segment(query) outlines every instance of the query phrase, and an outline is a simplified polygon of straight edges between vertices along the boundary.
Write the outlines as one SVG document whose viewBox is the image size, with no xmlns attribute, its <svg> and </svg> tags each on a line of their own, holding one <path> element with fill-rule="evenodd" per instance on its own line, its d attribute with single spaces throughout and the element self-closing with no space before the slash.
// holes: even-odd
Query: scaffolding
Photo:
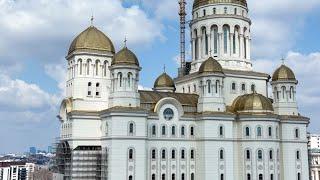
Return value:
<svg viewBox="0 0 320 180">
<path fill-rule="evenodd" d="M 185 74 L 186 65 L 185 58 L 185 38 L 186 20 L 186 12 L 185 7 L 186 9 L 186 4 L 185 0 L 179 0 L 179 4 L 180 10 L 179 9 L 180 23 L 180 63 L 181 65 L 179 74 L 180 76 L 184 76 Z"/>
<path fill-rule="evenodd" d="M 107 164 L 108 166 L 107 157 L 107 150 L 103 154 L 101 146 L 79 146 L 72 150 L 69 145 L 68 141 L 61 141 L 56 144 L 55 148 L 56 154 L 54 169 L 58 174 L 63 174 L 65 180 L 107 180 L 108 171 Z"/>
</svg>

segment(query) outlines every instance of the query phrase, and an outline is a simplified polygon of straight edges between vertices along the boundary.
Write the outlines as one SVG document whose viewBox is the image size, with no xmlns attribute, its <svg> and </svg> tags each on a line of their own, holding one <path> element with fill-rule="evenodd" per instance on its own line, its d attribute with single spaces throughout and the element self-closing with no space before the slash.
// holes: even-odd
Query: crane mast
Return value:
<svg viewBox="0 0 320 180">
<path fill-rule="evenodd" d="M 185 59 L 185 38 L 186 20 L 186 9 L 185 11 L 186 5 L 186 1 L 184 0 L 179 0 L 179 4 L 180 8 L 179 12 L 180 20 L 180 63 L 181 65 L 179 75 L 181 76 L 185 75 L 186 62 Z"/>
</svg>

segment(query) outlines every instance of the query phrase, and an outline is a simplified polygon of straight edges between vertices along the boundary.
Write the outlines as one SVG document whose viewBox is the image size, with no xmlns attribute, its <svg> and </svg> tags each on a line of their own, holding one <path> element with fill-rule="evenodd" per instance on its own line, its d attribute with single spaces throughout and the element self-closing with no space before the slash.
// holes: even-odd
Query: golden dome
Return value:
<svg viewBox="0 0 320 180">
<path fill-rule="evenodd" d="M 134 65 L 139 66 L 139 62 L 138 59 L 135 54 L 126 47 L 125 47 L 117 53 L 115 55 L 112 61 L 111 65 Z"/>
<path fill-rule="evenodd" d="M 272 81 L 290 80 L 295 81 L 296 81 L 295 75 L 292 70 L 288 67 L 284 65 L 281 65 L 274 73 L 272 77 Z"/>
<path fill-rule="evenodd" d="M 223 73 L 223 69 L 219 62 L 211 57 L 209 58 L 201 64 L 199 71 L 199 73 Z"/>
<path fill-rule="evenodd" d="M 85 30 L 78 35 L 73 41 L 70 46 L 68 54 L 69 55 L 74 52 L 104 52 L 102 53 L 110 52 L 114 53 L 115 49 L 113 44 L 111 40 L 102 32 L 95 27 L 94 26 L 90 26 Z"/>
<path fill-rule="evenodd" d="M 194 0 L 193 7 L 194 9 L 199 7 L 202 6 L 209 4 L 225 3 L 230 3 L 237 4 L 247 7 L 247 1 L 245 0 Z"/>
<path fill-rule="evenodd" d="M 164 73 L 160 75 L 156 80 L 154 84 L 154 88 L 156 89 L 157 88 L 175 88 L 175 85 L 173 80 L 168 74 Z"/>
<path fill-rule="evenodd" d="M 234 101 L 232 106 L 235 113 L 236 112 L 241 113 L 241 112 L 246 113 L 262 113 L 273 112 L 274 110 L 272 104 L 272 102 L 266 97 L 262 95 L 255 92 L 255 93 L 243 95 L 236 98 Z"/>
</svg>

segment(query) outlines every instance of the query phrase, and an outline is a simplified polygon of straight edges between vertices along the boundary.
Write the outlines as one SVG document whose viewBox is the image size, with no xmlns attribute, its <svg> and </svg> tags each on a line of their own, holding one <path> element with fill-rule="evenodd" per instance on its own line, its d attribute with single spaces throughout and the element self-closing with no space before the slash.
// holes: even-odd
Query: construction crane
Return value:
<svg viewBox="0 0 320 180">
<path fill-rule="evenodd" d="M 185 75 L 186 64 L 185 55 L 185 38 L 186 20 L 186 1 L 184 0 L 179 0 L 179 4 L 180 8 L 179 12 L 180 20 L 180 61 L 181 65 L 179 75 L 181 76 Z"/>
</svg>

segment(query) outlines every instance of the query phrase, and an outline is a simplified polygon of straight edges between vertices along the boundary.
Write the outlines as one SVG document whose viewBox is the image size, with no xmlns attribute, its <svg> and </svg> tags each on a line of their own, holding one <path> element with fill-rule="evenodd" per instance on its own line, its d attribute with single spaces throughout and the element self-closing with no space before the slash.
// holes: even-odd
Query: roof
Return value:
<svg viewBox="0 0 320 180">
<path fill-rule="evenodd" d="M 159 88 L 168 87 L 175 88 L 175 85 L 173 80 L 168 74 L 164 73 L 160 75 L 156 80 L 154 84 L 154 88 Z"/>
<path fill-rule="evenodd" d="M 90 26 L 85 30 L 78 35 L 72 42 L 69 49 L 68 54 L 69 55 L 74 52 L 92 52 L 96 53 L 98 52 L 103 53 L 110 52 L 114 53 L 116 51 L 112 42 L 105 34 L 95 27 L 94 26 Z"/>
<path fill-rule="evenodd" d="M 111 64 L 114 65 L 134 65 L 139 66 L 139 62 L 138 59 L 134 53 L 126 47 L 125 47 L 117 53 L 115 55 L 113 59 Z"/>
<path fill-rule="evenodd" d="M 272 104 L 272 102 L 266 97 L 262 95 L 255 92 L 254 93 L 248 94 L 243 95 L 236 98 L 233 103 L 233 108 L 234 112 L 243 113 L 272 113 L 274 110 Z"/>
<path fill-rule="evenodd" d="M 194 9 L 199 7 L 202 6 L 210 4 L 226 3 L 228 3 L 238 4 L 246 7 L 247 7 L 247 1 L 245 0 L 194 0 L 193 7 Z"/>
<path fill-rule="evenodd" d="M 211 57 L 210 56 L 207 60 L 202 63 L 199 69 L 199 73 L 222 73 L 223 75 L 223 69 L 219 62 L 213 58 Z"/>
<path fill-rule="evenodd" d="M 287 80 L 297 81 L 296 80 L 296 78 L 294 73 L 290 68 L 285 65 L 281 65 L 273 74 L 272 79 L 272 81 Z"/>
<path fill-rule="evenodd" d="M 148 91 L 139 91 L 140 95 L 140 100 L 141 106 L 150 110 L 153 110 L 158 101 L 164 98 L 170 97 L 175 99 L 180 102 L 182 106 L 186 106 L 196 108 L 198 103 L 198 100 L 199 96 L 195 94 L 177 93 L 168 92 Z"/>
</svg>

